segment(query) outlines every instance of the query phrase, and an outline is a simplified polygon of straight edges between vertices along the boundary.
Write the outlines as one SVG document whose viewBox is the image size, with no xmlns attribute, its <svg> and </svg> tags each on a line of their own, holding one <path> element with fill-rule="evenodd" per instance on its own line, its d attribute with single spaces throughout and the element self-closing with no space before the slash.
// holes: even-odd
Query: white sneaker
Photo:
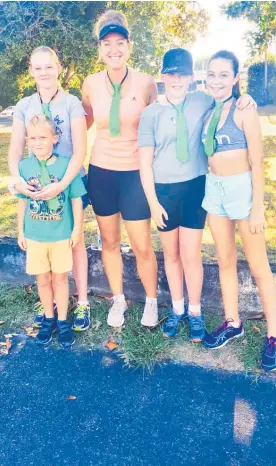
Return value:
<svg viewBox="0 0 276 466">
<path fill-rule="evenodd" d="M 146 301 L 143 314 L 141 321 L 141 325 L 148 327 L 156 327 L 158 324 L 158 308 L 156 303 L 147 303 Z"/>
<path fill-rule="evenodd" d="M 122 326 L 124 322 L 124 314 L 127 309 L 127 305 L 125 301 L 123 302 L 113 302 L 113 304 L 109 311 L 108 315 L 107 322 L 109 326 L 117 328 Z"/>
</svg>

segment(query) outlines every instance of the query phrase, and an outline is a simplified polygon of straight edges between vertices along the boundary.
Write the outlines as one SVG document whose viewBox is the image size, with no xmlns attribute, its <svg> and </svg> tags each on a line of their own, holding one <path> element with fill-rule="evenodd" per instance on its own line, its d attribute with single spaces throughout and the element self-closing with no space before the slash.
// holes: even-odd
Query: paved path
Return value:
<svg viewBox="0 0 276 466">
<path fill-rule="evenodd" d="M 276 466 L 276 395 L 276 387 L 274 381 L 261 381 L 257 384 L 241 375 L 228 375 L 194 367 L 169 364 L 162 367 L 157 367 L 152 375 L 142 371 L 124 368 L 120 360 L 113 353 L 67 352 L 52 349 L 42 350 L 30 341 L 19 351 L 14 351 L 1 360 L 0 391 L 0 466 L 58 466 L 62 465 L 79 466 L 183 466 Z M 69 395 L 77 396 L 77 400 L 67 401 Z"/>
</svg>

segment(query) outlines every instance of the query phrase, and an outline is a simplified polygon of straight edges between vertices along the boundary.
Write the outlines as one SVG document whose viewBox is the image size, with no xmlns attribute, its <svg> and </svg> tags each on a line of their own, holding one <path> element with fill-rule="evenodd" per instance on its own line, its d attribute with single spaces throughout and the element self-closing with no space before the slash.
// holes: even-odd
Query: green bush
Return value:
<svg viewBox="0 0 276 466">
<path fill-rule="evenodd" d="M 254 99 L 260 106 L 269 104 L 276 103 L 276 60 L 271 59 L 268 63 L 268 86 L 266 90 L 264 86 L 265 63 L 261 62 L 255 63 L 250 66 L 248 70 L 248 84 L 247 91 Z"/>
</svg>

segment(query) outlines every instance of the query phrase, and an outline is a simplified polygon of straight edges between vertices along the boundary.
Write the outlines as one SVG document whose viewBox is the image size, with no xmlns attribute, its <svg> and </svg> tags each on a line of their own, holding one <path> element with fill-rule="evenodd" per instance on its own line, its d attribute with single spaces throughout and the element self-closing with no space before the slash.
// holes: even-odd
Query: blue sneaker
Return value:
<svg viewBox="0 0 276 466">
<path fill-rule="evenodd" d="M 75 342 L 74 335 L 73 331 L 68 321 L 66 320 L 57 320 L 58 340 L 59 344 L 65 349 L 69 349 L 74 343 Z"/>
<path fill-rule="evenodd" d="M 184 319 L 188 317 L 188 310 L 185 304 L 184 309 L 184 313 L 180 315 L 175 314 L 175 313 L 171 307 L 167 320 L 164 323 L 162 329 L 164 338 L 170 338 L 176 336 L 178 329 L 179 326 Z"/>
<path fill-rule="evenodd" d="M 206 333 L 205 327 L 204 318 L 202 314 L 196 315 L 192 315 L 188 314 L 189 324 L 189 337 L 191 341 L 195 343 L 199 343 L 203 341 Z"/>
<path fill-rule="evenodd" d="M 262 357 L 262 364 L 261 362 L 262 368 L 266 371 L 275 371 L 276 369 L 276 338 L 274 337 L 269 337 L 271 338 L 266 338 L 263 352 Z"/>
<path fill-rule="evenodd" d="M 72 325 L 72 327 L 74 331 L 83 331 L 87 330 L 90 326 L 91 323 L 90 318 L 90 305 L 88 304 L 78 304 L 74 311 L 73 327 Z"/>
<path fill-rule="evenodd" d="M 36 337 L 35 338 L 35 342 L 40 345 L 46 345 L 50 343 L 52 339 L 52 334 L 56 327 L 56 322 L 55 318 L 47 318 L 45 317 L 39 329 L 39 331 Z"/>
<path fill-rule="evenodd" d="M 204 346 L 209 349 L 217 349 L 222 347 L 226 345 L 230 341 L 234 339 L 242 337 L 244 335 L 244 331 L 242 321 L 238 328 L 236 328 L 231 325 L 232 319 L 228 319 L 228 320 L 224 322 L 221 326 L 214 331 L 210 333 L 206 333 L 204 341 Z"/>
<path fill-rule="evenodd" d="M 45 312 L 43 307 L 40 301 L 39 301 L 35 303 L 34 308 L 34 316 L 33 327 L 36 328 L 41 328 L 42 324 L 45 319 Z"/>
</svg>

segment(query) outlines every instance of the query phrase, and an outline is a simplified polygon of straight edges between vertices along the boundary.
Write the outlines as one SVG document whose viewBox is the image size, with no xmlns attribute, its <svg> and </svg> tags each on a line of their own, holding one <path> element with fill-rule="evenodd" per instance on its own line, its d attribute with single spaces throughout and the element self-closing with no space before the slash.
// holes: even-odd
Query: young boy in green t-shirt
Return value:
<svg viewBox="0 0 276 466">
<path fill-rule="evenodd" d="M 45 345 L 51 341 L 53 331 L 57 326 L 59 343 L 64 347 L 70 347 L 74 342 L 73 332 L 67 319 L 67 314 L 69 298 L 68 272 L 72 269 L 72 248 L 79 242 L 81 231 L 81 222 L 83 211 L 81 198 L 86 192 L 84 185 L 78 174 L 66 189 L 55 198 L 50 200 L 37 200 L 18 194 L 18 243 L 21 249 L 26 250 L 26 270 L 28 274 L 36 275 L 39 298 L 45 311 L 45 317 L 36 339 L 37 343 Z M 53 154 L 53 147 L 59 138 L 55 134 L 55 124 L 43 115 L 37 115 L 32 118 L 27 127 L 27 135 L 26 140 L 32 155 L 22 160 L 19 166 L 20 176 L 38 191 L 44 186 L 52 182 L 57 182 L 63 179 L 70 159 Z M 56 302 L 58 318 L 55 320 L 53 304 L 54 300 Z"/>
</svg>

